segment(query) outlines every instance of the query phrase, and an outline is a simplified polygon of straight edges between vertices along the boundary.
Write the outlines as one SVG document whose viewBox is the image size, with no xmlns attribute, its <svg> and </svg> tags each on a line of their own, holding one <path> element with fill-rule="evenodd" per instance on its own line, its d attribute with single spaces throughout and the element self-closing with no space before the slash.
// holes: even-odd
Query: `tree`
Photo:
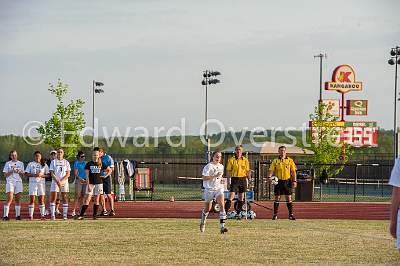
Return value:
<svg viewBox="0 0 400 266">
<path fill-rule="evenodd" d="M 61 147 L 64 149 L 66 159 L 67 158 L 74 157 L 81 143 L 80 132 L 85 126 L 84 114 L 82 110 L 83 109 L 84 101 L 80 99 L 73 100 L 67 105 L 64 104 L 64 96 L 68 93 L 69 87 L 59 79 L 56 85 L 49 83 L 49 92 L 55 96 L 57 101 L 56 111 L 52 115 L 48 121 L 38 128 L 38 132 L 44 140 L 44 142 L 54 148 Z"/>
<path fill-rule="evenodd" d="M 333 106 L 320 103 L 315 109 L 314 113 L 309 116 L 313 124 L 312 140 L 310 149 L 314 152 L 313 159 L 317 176 L 325 175 L 332 176 L 339 174 L 343 170 L 344 166 L 337 167 L 329 164 L 347 163 L 353 152 L 353 150 L 351 146 L 345 143 L 339 142 L 340 129 L 336 126 L 336 122 L 339 121 L 339 117 L 333 115 L 329 112 L 332 107 Z"/>
</svg>

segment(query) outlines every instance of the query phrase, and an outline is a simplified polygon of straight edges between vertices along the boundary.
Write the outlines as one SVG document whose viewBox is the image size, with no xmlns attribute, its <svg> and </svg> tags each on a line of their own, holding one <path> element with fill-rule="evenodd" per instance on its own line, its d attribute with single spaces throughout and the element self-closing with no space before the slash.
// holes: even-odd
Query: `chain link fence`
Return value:
<svg viewBox="0 0 400 266">
<path fill-rule="evenodd" d="M 135 191 L 133 179 L 128 178 L 124 180 L 125 200 L 201 200 L 202 196 L 201 185 L 202 187 L 201 173 L 205 163 L 204 154 L 175 155 L 141 154 L 130 155 L 122 154 L 111 154 L 116 164 L 126 159 L 136 161 L 138 168 L 149 168 L 153 185 L 153 191 Z M 311 176 L 302 186 L 306 194 L 311 194 L 311 201 L 354 201 L 358 202 L 367 201 L 389 201 L 391 197 L 391 188 L 388 183 L 393 164 L 388 163 L 362 164 L 353 163 L 344 165 L 344 170 L 337 175 L 329 177 L 327 184 L 320 182 L 319 177 L 315 177 L 313 169 L 317 166 L 310 163 L 303 163 L 297 162 L 299 176 Z M 247 154 L 253 174 L 251 182 L 255 195 L 255 200 L 273 200 L 273 186 L 266 179 L 271 161 L 259 161 L 259 155 Z M 1 173 L 0 184 L 0 200 L 5 200 L 5 177 Z M 22 200 L 28 202 L 28 179 L 23 177 L 24 189 Z M 114 191 L 118 196 L 120 188 L 116 171 L 114 171 L 113 183 Z M 70 185 L 69 198 L 73 198 L 75 186 Z M 232 154 L 224 154 L 223 159 L 224 166 Z M 5 162 L 0 162 L 0 168 L 3 169 Z M 74 181 L 72 173 L 69 183 Z M 342 167 L 343 165 L 331 165 L 335 167 Z M 74 162 L 70 161 L 72 167 Z M 24 162 L 26 167 L 28 162 Z"/>
</svg>

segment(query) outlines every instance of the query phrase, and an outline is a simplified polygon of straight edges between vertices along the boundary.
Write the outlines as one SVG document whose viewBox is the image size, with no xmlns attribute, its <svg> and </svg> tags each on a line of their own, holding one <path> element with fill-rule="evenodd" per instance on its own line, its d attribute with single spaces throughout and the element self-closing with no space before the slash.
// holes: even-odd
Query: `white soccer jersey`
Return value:
<svg viewBox="0 0 400 266">
<path fill-rule="evenodd" d="M 50 167 L 50 169 L 49 170 L 54 172 L 55 177 L 56 175 L 57 180 L 61 180 L 66 174 L 67 171 L 71 171 L 71 169 L 70 165 L 68 161 L 64 159 L 62 160 L 55 159 L 51 162 Z"/>
<path fill-rule="evenodd" d="M 400 187 L 400 159 L 396 159 L 395 162 L 395 164 L 392 170 L 391 175 L 389 182 L 389 184 L 396 187 Z"/>
<path fill-rule="evenodd" d="M 47 174 L 49 173 L 49 169 L 47 165 L 45 164 L 43 167 L 40 163 L 33 161 L 32 160 L 27 166 L 25 170 L 26 173 L 35 174 L 37 174 L 41 172 L 46 175 Z M 29 182 L 40 182 L 45 181 L 45 179 L 41 177 L 29 177 Z"/>
<path fill-rule="evenodd" d="M 221 163 L 215 164 L 211 162 L 210 162 L 203 168 L 202 175 L 205 176 L 214 176 L 218 174 L 216 173 L 222 173 L 222 176 L 224 171 L 224 167 Z M 215 178 L 208 180 L 203 180 L 203 186 L 205 189 L 212 190 L 217 190 L 225 188 L 221 182 L 223 177 L 215 177 Z"/>
<path fill-rule="evenodd" d="M 13 169 L 22 171 L 21 172 L 22 175 L 24 171 L 24 164 L 20 161 L 12 161 L 13 160 L 6 162 L 6 163 L 3 169 L 3 173 L 7 173 L 12 171 Z M 21 176 L 17 173 L 13 173 L 5 179 L 8 181 L 22 181 Z"/>
</svg>

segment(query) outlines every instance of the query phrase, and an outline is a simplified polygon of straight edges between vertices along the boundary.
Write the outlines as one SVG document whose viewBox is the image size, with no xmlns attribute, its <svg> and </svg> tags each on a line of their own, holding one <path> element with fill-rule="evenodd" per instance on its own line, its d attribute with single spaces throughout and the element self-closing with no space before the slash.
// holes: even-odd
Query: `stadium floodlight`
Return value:
<svg viewBox="0 0 400 266">
<path fill-rule="evenodd" d="M 397 78 L 398 66 L 396 66 L 400 64 L 400 46 L 397 46 L 393 48 L 392 47 L 390 53 L 391 57 L 388 61 L 389 66 L 390 65 L 394 65 L 395 67 L 395 71 L 394 69 L 395 74 L 394 79 L 394 114 L 394 134 L 393 139 L 394 139 L 393 143 L 394 147 L 393 146 L 394 156 L 394 161 L 398 156 L 398 152 L 397 123 L 397 101 L 400 100 L 396 97 L 398 97 L 397 88 Z"/>
<path fill-rule="evenodd" d="M 93 148 L 95 145 L 95 127 L 94 123 L 95 117 L 95 94 L 99 94 L 104 93 L 104 90 L 98 87 L 104 86 L 104 83 L 102 82 L 93 80 L 92 93 L 92 105 L 93 109 L 92 114 L 92 122 L 93 138 L 92 142 Z"/>
<path fill-rule="evenodd" d="M 210 85 L 220 83 L 220 80 L 210 77 L 213 77 L 221 75 L 221 72 L 217 71 L 205 70 L 203 73 L 203 78 L 204 78 L 201 83 L 205 88 L 205 114 L 204 131 L 204 135 L 207 142 L 206 153 L 206 162 L 208 163 L 210 160 L 210 141 L 208 137 L 208 129 L 207 125 L 208 115 L 208 85 Z"/>
</svg>

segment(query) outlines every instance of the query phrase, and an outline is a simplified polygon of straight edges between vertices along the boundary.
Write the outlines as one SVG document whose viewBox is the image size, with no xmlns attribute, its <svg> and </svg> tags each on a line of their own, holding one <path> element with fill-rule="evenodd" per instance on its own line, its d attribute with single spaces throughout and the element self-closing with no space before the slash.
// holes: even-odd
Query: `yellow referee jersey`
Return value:
<svg viewBox="0 0 400 266">
<path fill-rule="evenodd" d="M 295 171 L 297 170 L 296 166 L 294 162 L 291 158 L 287 157 L 283 159 L 278 158 L 273 160 L 270 166 L 269 170 L 273 172 L 278 178 L 280 180 L 287 180 L 291 178 L 291 172 Z"/>
<path fill-rule="evenodd" d="M 248 173 L 250 169 L 249 166 L 249 162 L 247 158 L 243 156 L 242 157 L 238 159 L 234 156 L 233 155 L 228 161 L 226 169 L 230 174 L 231 177 L 248 177 Z"/>
</svg>

